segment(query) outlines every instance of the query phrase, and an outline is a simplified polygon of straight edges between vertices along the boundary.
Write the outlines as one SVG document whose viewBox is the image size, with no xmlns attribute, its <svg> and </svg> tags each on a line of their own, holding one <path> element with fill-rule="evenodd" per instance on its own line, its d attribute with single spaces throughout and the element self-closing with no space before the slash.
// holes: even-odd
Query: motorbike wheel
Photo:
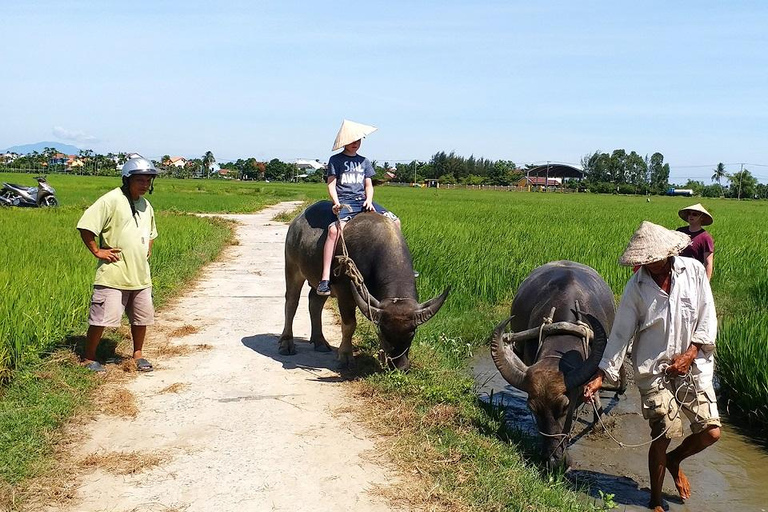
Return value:
<svg viewBox="0 0 768 512">
<path fill-rule="evenodd" d="M 55 207 L 59 204 L 57 199 L 53 196 L 48 196 L 43 199 L 41 206 L 46 207 Z"/>
<path fill-rule="evenodd" d="M 9 207 L 14 205 L 13 197 L 12 197 L 7 193 L 2 193 L 4 194 L 0 194 L 0 206 L 7 206 Z"/>
</svg>

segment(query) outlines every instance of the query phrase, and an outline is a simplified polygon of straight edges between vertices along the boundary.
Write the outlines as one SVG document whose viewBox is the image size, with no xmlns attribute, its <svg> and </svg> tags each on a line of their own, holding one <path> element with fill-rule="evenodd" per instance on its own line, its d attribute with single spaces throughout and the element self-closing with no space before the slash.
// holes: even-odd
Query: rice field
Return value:
<svg viewBox="0 0 768 512">
<path fill-rule="evenodd" d="M 449 285 L 454 289 L 440 314 L 422 327 L 418 339 L 421 343 L 440 344 L 441 334 L 477 346 L 485 344 L 495 323 L 507 312 L 518 285 L 536 267 L 552 260 L 567 259 L 590 265 L 600 273 L 611 287 L 618 301 L 632 270 L 616 263 L 633 232 L 643 219 L 672 228 L 685 224 L 676 214 L 679 209 L 700 200 L 696 198 L 652 197 L 649 203 L 644 197 L 568 194 L 452 190 L 379 188 L 376 199 L 399 215 L 417 268 L 421 273 L 419 280 L 420 298 L 432 297 Z M 708 229 L 716 241 L 715 264 L 712 285 L 721 326 L 718 342 L 717 369 L 724 394 L 751 418 L 768 425 L 768 353 L 765 349 L 768 336 L 768 203 L 707 198 L 704 203 L 716 220 Z"/>
<path fill-rule="evenodd" d="M 83 245 L 75 226 L 84 209 L 102 194 L 119 185 L 119 179 L 53 175 L 48 180 L 56 188 L 62 207 L 53 209 L 0 208 L 0 236 L 4 243 L 0 245 L 0 318 L 0 383 L 8 381 L 13 371 L 26 361 L 60 344 L 69 335 L 82 334 L 85 330 L 96 260 Z M 155 302 L 159 305 L 184 282 L 192 278 L 201 266 L 215 257 L 231 234 L 229 226 L 219 220 L 194 217 L 183 212 L 237 211 L 251 211 L 287 198 L 304 197 L 301 193 L 289 187 L 266 187 L 249 184 L 231 187 L 231 183 L 216 182 L 157 180 L 155 193 L 149 198 L 157 212 L 157 224 L 160 235 L 153 249 L 152 266 Z M 32 180 L 27 175 L 0 175 L 0 180 L 23 184 Z"/>
<path fill-rule="evenodd" d="M 647 203 L 645 197 L 464 190 L 415 189 L 395 187 L 377 187 L 376 200 L 399 215 L 420 276 L 418 282 L 421 299 L 435 296 L 450 284 L 452 292 L 441 313 L 420 329 L 416 343 L 436 345 L 446 338 L 476 347 L 485 343 L 493 326 L 507 311 L 518 285 L 532 269 L 548 261 L 570 259 L 592 266 L 605 278 L 618 299 L 631 271 L 616 263 L 634 229 L 645 219 L 672 228 L 682 225 L 676 210 L 700 199 L 653 197 Z M 49 177 L 63 206 L 55 210 L 0 210 L 0 262 L 0 379 L 7 379 L 9 372 L 28 356 L 50 348 L 67 335 L 84 330 L 94 262 L 83 246 L 74 227 L 83 209 L 103 193 L 120 184 L 117 178 L 54 176 Z M 768 329 L 768 203 L 707 198 L 704 203 L 716 220 L 709 229 L 716 242 L 715 268 L 712 284 L 721 325 L 718 354 L 718 374 L 723 387 L 752 418 L 768 421 L 768 353 L 765 349 Z M 325 186 L 318 184 L 243 183 L 226 181 L 158 179 L 151 200 L 157 212 L 160 237 L 153 253 L 153 277 L 159 302 L 214 255 L 229 231 L 214 221 L 188 216 L 182 212 L 247 212 L 286 199 L 325 199 Z M 0 179 L 24 183 L 24 175 L 0 175 Z"/>
</svg>

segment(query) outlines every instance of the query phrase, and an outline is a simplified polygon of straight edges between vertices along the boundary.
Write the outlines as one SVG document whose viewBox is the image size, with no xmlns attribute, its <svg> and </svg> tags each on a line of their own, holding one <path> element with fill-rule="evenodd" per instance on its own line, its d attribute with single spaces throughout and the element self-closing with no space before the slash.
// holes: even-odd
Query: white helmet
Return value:
<svg viewBox="0 0 768 512">
<path fill-rule="evenodd" d="M 150 175 L 155 176 L 159 173 L 151 161 L 139 155 L 134 155 L 122 166 L 122 176 L 125 178 L 135 175 Z"/>
</svg>

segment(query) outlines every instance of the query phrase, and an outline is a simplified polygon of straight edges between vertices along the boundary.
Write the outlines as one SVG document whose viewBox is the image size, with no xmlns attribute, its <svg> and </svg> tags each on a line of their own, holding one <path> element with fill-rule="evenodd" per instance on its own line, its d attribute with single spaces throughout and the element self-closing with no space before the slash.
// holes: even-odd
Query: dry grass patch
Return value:
<svg viewBox="0 0 768 512">
<path fill-rule="evenodd" d="M 88 455 L 80 461 L 80 467 L 93 470 L 100 469 L 113 474 L 122 475 L 130 475 L 139 473 L 153 468 L 167 461 L 170 457 L 165 453 L 143 453 L 134 451 L 132 452 L 108 452 Z"/>
<path fill-rule="evenodd" d="M 459 410 L 454 405 L 439 404 L 430 408 L 421 419 L 421 424 L 425 427 L 449 426 L 457 427 L 459 416 Z"/>
<path fill-rule="evenodd" d="M 193 345 L 175 344 L 168 341 L 164 342 L 149 348 L 146 352 L 150 352 L 153 356 L 171 358 L 186 355 L 194 351 Z"/>
<path fill-rule="evenodd" d="M 158 394 L 178 393 L 190 387 L 188 383 L 182 383 L 178 382 L 170 385 L 158 391 Z"/>
<path fill-rule="evenodd" d="M 443 491 L 438 475 L 444 471 L 461 471 L 455 464 L 462 458 L 458 453 L 441 454 L 423 434 L 429 424 L 441 424 L 447 421 L 452 422 L 457 414 L 454 407 L 445 405 L 436 405 L 424 416 L 417 411 L 415 405 L 391 395 L 384 394 L 365 381 L 349 382 L 349 390 L 358 398 L 364 402 L 363 406 L 348 409 L 370 430 L 379 436 L 375 453 L 385 457 L 387 462 L 394 465 L 401 477 L 396 484 L 377 487 L 372 491 L 397 507 L 415 510 L 427 510 L 437 512 L 462 512 L 470 509 L 453 497 Z"/>
<path fill-rule="evenodd" d="M 199 332 L 199 328 L 195 326 L 188 324 L 176 328 L 172 330 L 169 334 L 169 336 L 174 338 L 178 338 L 190 335 Z"/>
<path fill-rule="evenodd" d="M 94 398 L 96 409 L 100 412 L 107 415 L 128 418 L 134 418 L 138 413 L 138 408 L 135 396 L 126 388 L 106 384 L 98 389 Z"/>
<path fill-rule="evenodd" d="M 298 215 L 309 206 L 315 202 L 313 201 L 303 201 L 300 205 L 291 210 L 282 211 L 275 215 L 271 220 L 276 222 L 280 222 L 289 223 Z"/>
</svg>

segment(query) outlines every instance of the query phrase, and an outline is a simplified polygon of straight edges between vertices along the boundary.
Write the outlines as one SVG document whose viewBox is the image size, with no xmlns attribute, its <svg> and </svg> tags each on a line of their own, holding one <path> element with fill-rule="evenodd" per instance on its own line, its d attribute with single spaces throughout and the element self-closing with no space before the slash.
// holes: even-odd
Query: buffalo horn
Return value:
<svg viewBox="0 0 768 512">
<path fill-rule="evenodd" d="M 565 386 L 569 390 L 582 386 L 591 379 L 597 370 L 600 361 L 603 355 L 607 342 L 607 336 L 601 323 L 595 317 L 589 314 L 584 315 L 591 327 L 595 335 L 592 346 L 592 349 L 587 359 L 578 367 L 569 372 L 565 377 Z"/>
<path fill-rule="evenodd" d="M 493 360 L 501 375 L 514 387 L 523 391 L 527 391 L 525 384 L 525 378 L 528 368 L 514 352 L 511 344 L 505 342 L 503 333 L 507 325 L 513 318 L 512 316 L 498 325 L 493 332 L 490 349 Z"/>
<path fill-rule="evenodd" d="M 361 283 L 359 289 L 354 283 L 350 283 L 354 299 L 361 311 L 369 320 L 375 324 L 378 324 L 381 316 L 381 306 L 378 300 L 369 293 L 367 288 L 364 283 Z"/>
<path fill-rule="evenodd" d="M 418 309 L 414 314 L 415 321 L 417 326 L 425 323 L 433 316 L 437 313 L 444 303 L 450 291 L 451 287 L 449 285 L 442 294 L 419 305 Z"/>
</svg>

